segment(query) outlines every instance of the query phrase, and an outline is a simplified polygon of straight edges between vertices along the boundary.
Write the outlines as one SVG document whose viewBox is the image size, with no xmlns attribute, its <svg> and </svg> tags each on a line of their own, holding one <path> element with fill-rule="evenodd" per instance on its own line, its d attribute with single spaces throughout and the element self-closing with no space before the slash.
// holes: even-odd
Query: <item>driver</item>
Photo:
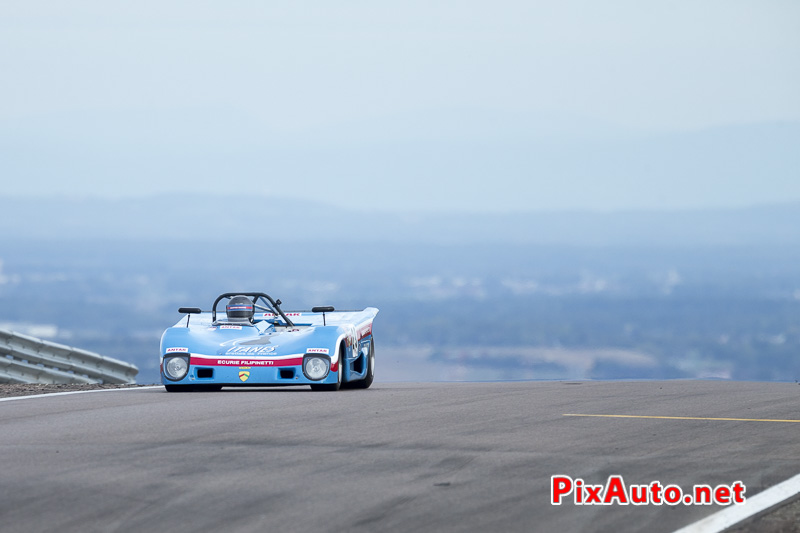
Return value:
<svg viewBox="0 0 800 533">
<path fill-rule="evenodd" d="M 237 295 L 230 299 L 226 306 L 226 311 L 228 322 L 235 323 L 245 323 L 250 324 L 253 322 L 254 312 L 254 304 L 248 297 L 241 295 Z"/>
</svg>

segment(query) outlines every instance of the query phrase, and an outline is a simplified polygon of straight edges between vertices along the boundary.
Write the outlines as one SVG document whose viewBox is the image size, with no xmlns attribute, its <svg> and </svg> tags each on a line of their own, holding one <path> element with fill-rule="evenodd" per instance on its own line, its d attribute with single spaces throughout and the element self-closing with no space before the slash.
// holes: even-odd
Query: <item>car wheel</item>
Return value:
<svg viewBox="0 0 800 533">
<path fill-rule="evenodd" d="M 315 384 L 309 385 L 313 391 L 338 391 L 342 385 L 343 371 L 343 358 L 344 350 L 342 349 L 340 353 L 340 359 L 337 365 L 337 382 L 332 384 Z"/>
<path fill-rule="evenodd" d="M 201 385 L 197 385 L 195 386 L 195 390 L 203 392 L 214 392 L 219 391 L 222 389 L 222 385 L 210 384 L 205 384 Z"/>
<path fill-rule="evenodd" d="M 370 387 L 374 379 L 374 367 L 375 363 L 374 344 L 374 338 L 370 343 L 370 347 L 368 355 L 367 366 L 367 372 L 365 378 L 351 383 L 351 387 L 355 389 L 366 389 Z"/>
<path fill-rule="evenodd" d="M 193 391 L 192 386 L 184 385 L 165 385 L 165 388 L 167 392 L 188 392 Z"/>
</svg>

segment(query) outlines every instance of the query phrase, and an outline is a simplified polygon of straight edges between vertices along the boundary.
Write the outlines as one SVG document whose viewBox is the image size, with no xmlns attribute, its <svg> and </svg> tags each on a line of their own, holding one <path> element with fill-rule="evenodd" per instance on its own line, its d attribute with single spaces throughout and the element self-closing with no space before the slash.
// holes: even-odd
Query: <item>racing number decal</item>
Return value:
<svg viewBox="0 0 800 533">
<path fill-rule="evenodd" d="M 350 353 L 350 357 L 355 357 L 358 349 L 358 340 L 356 331 L 355 326 L 349 324 L 346 343 Z"/>
</svg>

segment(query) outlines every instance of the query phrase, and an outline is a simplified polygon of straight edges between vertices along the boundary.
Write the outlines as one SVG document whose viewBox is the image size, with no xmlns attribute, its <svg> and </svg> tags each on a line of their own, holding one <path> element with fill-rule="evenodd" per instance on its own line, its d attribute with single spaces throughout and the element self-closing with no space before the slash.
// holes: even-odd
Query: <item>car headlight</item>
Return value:
<svg viewBox="0 0 800 533">
<path fill-rule="evenodd" d="M 328 374 L 330 367 L 330 359 L 324 356 L 312 355 L 306 355 L 303 362 L 303 371 L 306 377 L 311 380 L 316 381 L 324 379 Z"/>
<path fill-rule="evenodd" d="M 189 369 L 189 364 L 188 357 L 180 356 L 172 356 L 174 357 L 165 358 L 164 363 L 164 371 L 167 378 L 175 381 L 183 379 L 186 375 Z"/>
</svg>

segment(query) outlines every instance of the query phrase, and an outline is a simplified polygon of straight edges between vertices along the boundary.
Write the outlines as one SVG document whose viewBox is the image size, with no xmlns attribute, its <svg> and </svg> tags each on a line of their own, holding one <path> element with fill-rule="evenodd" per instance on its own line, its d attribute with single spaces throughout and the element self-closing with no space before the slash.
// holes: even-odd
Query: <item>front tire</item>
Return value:
<svg viewBox="0 0 800 533">
<path fill-rule="evenodd" d="M 167 392 L 189 392 L 193 391 L 191 386 L 183 385 L 164 385 Z"/>
<path fill-rule="evenodd" d="M 219 391 L 222 389 L 222 385 L 208 384 L 203 384 L 199 385 L 164 385 L 167 392 L 210 392 Z"/>
<path fill-rule="evenodd" d="M 222 390 L 222 385 L 212 384 L 203 384 L 199 385 L 195 385 L 195 390 L 201 392 L 216 392 Z"/>
</svg>

